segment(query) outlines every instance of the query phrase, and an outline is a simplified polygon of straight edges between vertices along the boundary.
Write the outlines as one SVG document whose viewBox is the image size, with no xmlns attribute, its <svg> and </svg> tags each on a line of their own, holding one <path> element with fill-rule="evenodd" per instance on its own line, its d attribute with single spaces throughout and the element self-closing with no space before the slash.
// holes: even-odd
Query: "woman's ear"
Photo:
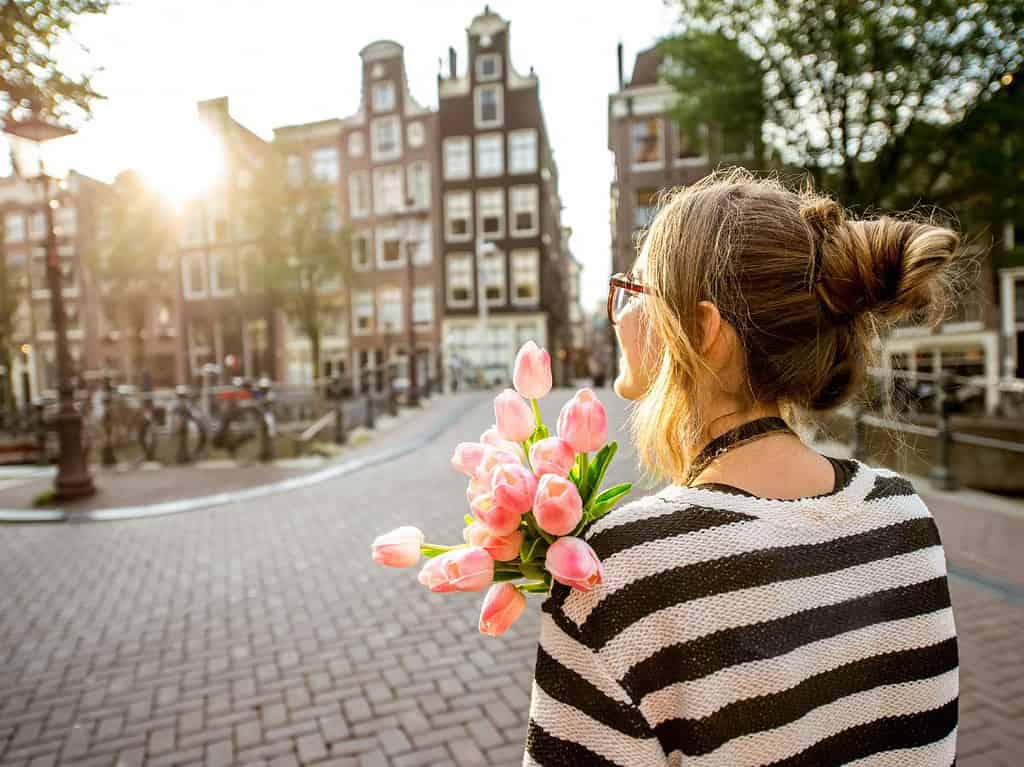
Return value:
<svg viewBox="0 0 1024 767">
<path fill-rule="evenodd" d="M 717 342 L 723 334 L 723 322 L 719 310 L 711 301 L 700 301 L 697 305 L 697 312 L 696 317 L 701 336 L 700 353 L 706 356 L 715 348 Z M 717 344 L 717 348 L 721 348 L 721 344 Z"/>
</svg>

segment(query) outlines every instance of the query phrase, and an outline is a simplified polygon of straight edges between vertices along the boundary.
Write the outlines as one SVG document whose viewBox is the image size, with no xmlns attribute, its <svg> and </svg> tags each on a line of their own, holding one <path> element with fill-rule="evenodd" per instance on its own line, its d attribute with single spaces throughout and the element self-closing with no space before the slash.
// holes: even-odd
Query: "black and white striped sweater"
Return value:
<svg viewBox="0 0 1024 767">
<path fill-rule="evenodd" d="M 604 563 L 604 583 L 587 594 L 557 584 L 544 602 L 524 765 L 651 766 L 835 765 L 945 767 L 954 764 L 958 710 L 958 652 L 943 551 L 934 521 L 910 482 L 896 474 L 852 460 L 830 459 L 837 470 L 834 492 L 796 500 L 763 499 L 724 485 L 670 486 L 659 493 L 622 506 L 594 524 L 584 535 Z"/>
</svg>

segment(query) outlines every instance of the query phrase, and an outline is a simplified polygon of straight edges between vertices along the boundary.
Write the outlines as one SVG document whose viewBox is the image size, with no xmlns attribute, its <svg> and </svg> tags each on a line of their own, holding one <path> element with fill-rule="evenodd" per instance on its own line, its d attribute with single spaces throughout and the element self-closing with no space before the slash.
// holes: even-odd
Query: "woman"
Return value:
<svg viewBox="0 0 1024 767">
<path fill-rule="evenodd" d="M 958 690 L 957 644 L 942 548 L 934 521 L 909 482 L 892 472 L 822 455 L 802 442 L 789 426 L 800 413 L 831 410 L 856 394 L 863 381 L 877 327 L 924 309 L 941 316 L 958 235 L 944 227 L 885 218 L 854 222 L 830 199 L 730 170 L 674 194 L 654 220 L 631 278 L 613 277 L 609 308 L 623 354 L 615 392 L 633 401 L 633 438 L 647 472 L 671 482 L 661 492 L 623 506 L 591 526 L 584 536 L 604 562 L 604 582 L 587 594 L 557 584 L 545 602 L 524 764 L 559 765 L 951 765 L 955 755 Z"/>
</svg>

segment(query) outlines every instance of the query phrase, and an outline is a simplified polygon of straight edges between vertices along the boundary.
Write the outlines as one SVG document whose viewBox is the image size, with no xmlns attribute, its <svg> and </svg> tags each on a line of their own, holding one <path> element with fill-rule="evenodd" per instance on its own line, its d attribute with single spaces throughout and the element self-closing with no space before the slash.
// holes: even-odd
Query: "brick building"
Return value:
<svg viewBox="0 0 1024 767">
<path fill-rule="evenodd" d="M 459 74 L 455 50 L 449 49 L 448 76 L 439 76 L 439 207 L 443 213 L 437 234 L 438 251 L 444 258 L 444 301 L 443 342 L 448 364 L 495 381 L 507 381 L 515 351 L 529 338 L 548 348 L 554 359 L 563 359 L 572 342 L 568 318 L 568 264 L 562 248 L 561 206 L 557 172 L 542 113 L 538 78 L 532 70 L 525 76 L 517 72 L 509 56 L 509 22 L 487 9 L 467 29 L 468 58 L 465 70 Z M 556 366 L 556 376 L 563 375 L 561 366 Z"/>
</svg>

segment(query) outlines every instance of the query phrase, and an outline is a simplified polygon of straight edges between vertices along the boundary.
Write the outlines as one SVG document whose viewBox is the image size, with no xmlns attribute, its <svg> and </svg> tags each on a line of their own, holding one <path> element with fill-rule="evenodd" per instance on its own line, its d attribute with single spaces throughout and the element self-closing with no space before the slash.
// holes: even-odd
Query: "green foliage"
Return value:
<svg viewBox="0 0 1024 767">
<path fill-rule="evenodd" d="M 0 4 L 0 116 L 4 116 L 14 108 L 34 106 L 59 118 L 68 116 L 75 112 L 89 114 L 91 101 L 102 97 L 94 90 L 90 75 L 69 74 L 56 63 L 54 53 L 57 46 L 68 39 L 72 25 L 80 16 L 105 14 L 112 5 L 112 0 L 3 0 Z"/>
</svg>

